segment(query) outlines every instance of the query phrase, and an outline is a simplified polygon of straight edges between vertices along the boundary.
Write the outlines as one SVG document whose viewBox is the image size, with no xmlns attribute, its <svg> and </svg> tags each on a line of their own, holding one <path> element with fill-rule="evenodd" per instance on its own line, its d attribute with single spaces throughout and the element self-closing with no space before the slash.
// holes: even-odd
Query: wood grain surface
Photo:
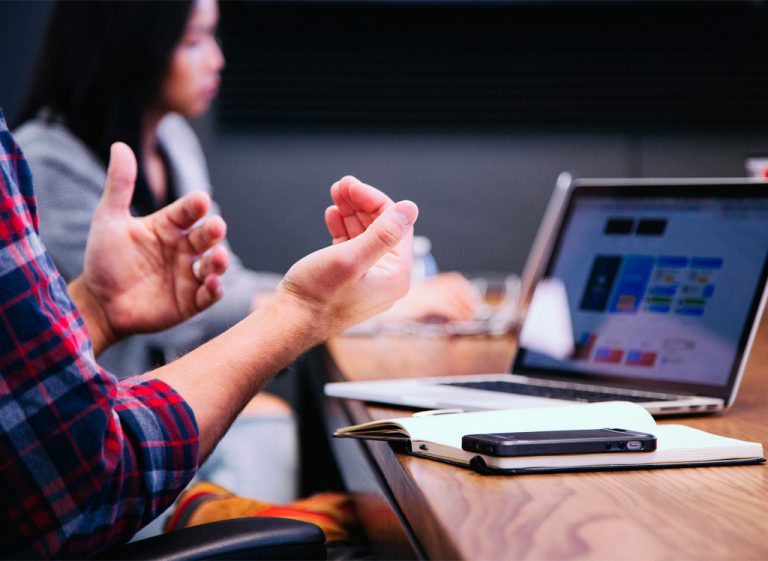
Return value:
<svg viewBox="0 0 768 561">
<path fill-rule="evenodd" d="M 768 467 L 758 466 L 645 470 L 572 474 L 511 476 L 482 476 L 467 470 L 394 452 L 386 443 L 368 442 L 368 447 L 425 554 L 432 559 L 468 559 L 723 560 L 768 559 Z M 507 371 L 514 351 L 513 339 L 467 338 L 442 339 L 381 337 L 377 338 L 350 337 L 331 340 L 328 347 L 343 379 L 365 379 Z M 681 417 L 660 422 L 682 423 L 715 433 L 764 443 L 768 442 L 768 325 L 763 322 L 735 405 L 724 414 Z M 399 411 L 351 401 L 346 404 L 353 422 L 404 415 Z"/>
</svg>

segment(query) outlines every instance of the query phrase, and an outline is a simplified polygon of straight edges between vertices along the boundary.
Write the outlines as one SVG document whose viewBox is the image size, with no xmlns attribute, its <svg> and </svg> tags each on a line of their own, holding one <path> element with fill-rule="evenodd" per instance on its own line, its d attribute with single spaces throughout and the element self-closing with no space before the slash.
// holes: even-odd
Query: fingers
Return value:
<svg viewBox="0 0 768 561">
<path fill-rule="evenodd" d="M 220 300 L 223 295 L 223 289 L 221 279 L 214 275 L 209 275 L 204 280 L 201 285 L 197 290 L 195 294 L 195 304 L 198 310 L 201 311 L 209 307 L 219 300 Z"/>
<path fill-rule="evenodd" d="M 347 232 L 344 222 L 338 207 L 334 206 L 329 206 L 325 212 L 325 222 L 331 236 L 334 244 L 349 240 L 350 239 Z"/>
<path fill-rule="evenodd" d="M 343 214 L 350 214 L 354 212 L 360 211 L 371 214 L 376 214 L 387 208 L 393 204 L 393 200 L 381 191 L 370 185 L 364 183 L 352 176 L 346 176 L 331 186 L 331 195 L 334 202 L 340 209 Z"/>
<path fill-rule="evenodd" d="M 191 227 L 199 220 L 206 215 L 210 207 L 210 198 L 206 193 L 200 192 L 194 192 L 188 194 L 153 214 L 156 220 L 163 220 L 169 222 L 178 229 L 185 230 Z"/>
<path fill-rule="evenodd" d="M 439 297 L 450 305 L 450 312 L 449 319 L 453 321 L 467 321 L 475 318 L 479 302 L 475 291 L 470 282 L 462 275 L 456 272 L 450 272 L 446 273 L 442 273 L 436 277 L 440 282 L 440 292 L 445 293 Z"/>
<path fill-rule="evenodd" d="M 227 234 L 227 224 L 221 216 L 211 216 L 198 226 L 192 228 L 186 236 L 195 253 L 202 254 L 224 239 Z"/>
<path fill-rule="evenodd" d="M 193 273 L 196 278 L 202 282 L 211 275 L 220 276 L 226 272 L 229 264 L 229 252 L 224 248 L 220 246 L 214 248 L 209 252 L 205 254 L 199 259 L 194 262 L 193 267 Z"/>
<path fill-rule="evenodd" d="M 363 183 L 351 176 L 346 176 L 334 184 L 331 188 L 331 196 L 335 204 L 344 227 L 346 238 L 352 238 L 358 236 L 385 210 L 394 204 L 392 200 L 382 192 L 371 186 Z M 334 238 L 339 237 L 332 233 Z"/>
<path fill-rule="evenodd" d="M 351 253 L 351 258 L 357 261 L 365 271 L 371 267 L 388 252 L 395 250 L 404 258 L 410 259 L 412 240 L 412 227 L 418 215 L 418 207 L 412 201 L 400 201 L 383 213 L 360 235 L 348 241 Z"/>
<path fill-rule="evenodd" d="M 476 305 L 471 286 L 465 277 L 458 273 L 452 272 L 440 274 L 413 285 L 408 293 L 384 319 L 389 320 L 412 320 L 421 321 L 438 319 L 442 321 L 465 321 L 474 319 Z"/>
<path fill-rule="evenodd" d="M 450 321 L 468 321 L 475 318 L 475 311 L 476 307 L 473 301 L 469 301 L 462 297 L 462 294 L 448 294 L 445 301 L 444 316 Z"/>
<path fill-rule="evenodd" d="M 220 246 L 215 248 L 193 263 L 192 268 L 193 275 L 201 283 L 195 292 L 195 305 L 197 310 L 201 311 L 209 307 L 222 298 L 223 294 L 223 286 L 220 277 L 227 269 L 229 262 L 229 255 L 226 249 Z"/>
<path fill-rule="evenodd" d="M 111 211 L 120 211 L 128 213 L 134 191 L 137 174 L 137 166 L 136 159 L 131 149 L 125 143 L 117 142 L 111 146 L 107 178 L 101 204 Z"/>
<path fill-rule="evenodd" d="M 439 292 L 429 295 L 422 295 L 423 301 L 416 304 L 413 307 L 421 310 L 420 317 L 410 318 L 418 320 L 428 317 L 439 317 L 446 321 L 468 321 L 475 318 L 475 306 L 471 303 L 462 300 L 448 290 L 443 293 Z"/>
<path fill-rule="evenodd" d="M 474 315 L 479 301 L 477 293 L 467 278 L 457 272 L 446 272 L 438 274 L 435 278 L 425 280 L 422 284 L 430 290 L 434 290 L 445 295 L 445 300 L 450 301 L 455 309 L 464 316 L 471 316 L 465 319 L 471 319 Z"/>
</svg>

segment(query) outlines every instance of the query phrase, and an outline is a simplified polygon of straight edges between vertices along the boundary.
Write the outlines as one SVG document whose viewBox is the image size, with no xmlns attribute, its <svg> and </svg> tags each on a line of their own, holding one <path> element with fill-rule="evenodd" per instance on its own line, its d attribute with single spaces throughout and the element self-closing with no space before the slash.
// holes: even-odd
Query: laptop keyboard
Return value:
<svg viewBox="0 0 768 561">
<path fill-rule="evenodd" d="M 619 393 L 611 393 L 607 392 L 533 385 L 502 381 L 486 381 L 482 382 L 458 382 L 441 384 L 443 385 L 510 393 L 522 395 L 559 399 L 582 402 L 595 402 L 620 400 L 634 402 L 647 402 L 668 400 L 663 396 L 648 396 Z"/>
</svg>

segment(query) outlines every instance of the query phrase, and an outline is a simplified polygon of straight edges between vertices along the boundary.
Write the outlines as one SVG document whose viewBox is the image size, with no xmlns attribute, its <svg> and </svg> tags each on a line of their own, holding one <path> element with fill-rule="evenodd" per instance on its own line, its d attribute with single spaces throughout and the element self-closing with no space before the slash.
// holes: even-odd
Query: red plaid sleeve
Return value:
<svg viewBox="0 0 768 561">
<path fill-rule="evenodd" d="M 37 231 L 37 217 L 29 168 L 6 128 L 0 112 L 0 557 L 88 557 L 113 544 L 126 540 L 169 505 L 195 473 L 198 454 L 198 432 L 192 410 L 172 388 L 157 380 L 141 377 L 119 382 L 96 364 L 85 324 L 67 293 L 66 286 L 41 243 Z"/>
</svg>

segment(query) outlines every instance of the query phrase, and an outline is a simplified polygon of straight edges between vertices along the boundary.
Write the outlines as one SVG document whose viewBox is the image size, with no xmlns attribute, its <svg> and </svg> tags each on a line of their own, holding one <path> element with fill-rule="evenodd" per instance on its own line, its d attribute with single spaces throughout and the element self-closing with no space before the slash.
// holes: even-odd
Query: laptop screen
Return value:
<svg viewBox="0 0 768 561">
<path fill-rule="evenodd" d="M 573 356 L 560 360 L 526 349 L 519 350 L 513 369 L 515 373 L 535 374 L 646 389 L 673 390 L 727 397 L 736 378 L 768 274 L 768 185 L 670 185 L 606 187 L 577 186 L 573 190 L 544 275 L 564 282 L 576 348 Z"/>
</svg>

